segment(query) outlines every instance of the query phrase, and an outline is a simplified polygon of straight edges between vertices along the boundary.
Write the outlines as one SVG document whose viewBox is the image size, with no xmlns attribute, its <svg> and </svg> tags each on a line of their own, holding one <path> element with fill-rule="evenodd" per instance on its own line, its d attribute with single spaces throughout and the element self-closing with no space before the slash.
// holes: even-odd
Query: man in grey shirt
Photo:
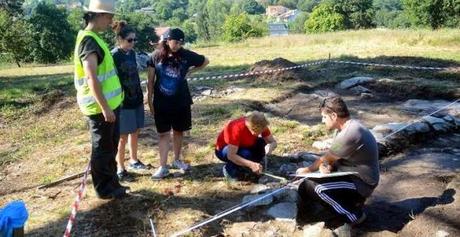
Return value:
<svg viewBox="0 0 460 237">
<path fill-rule="evenodd" d="M 362 209 L 365 199 L 370 196 L 378 183 L 379 179 L 378 146 L 375 139 L 368 129 L 362 125 L 358 120 L 351 119 L 348 109 L 344 101 L 339 97 L 328 97 L 321 103 L 320 108 L 322 120 L 325 124 L 327 129 L 336 129 L 340 131 L 334 139 L 330 149 L 310 166 L 305 168 L 299 168 L 296 174 L 303 174 L 319 170 L 322 173 L 330 173 L 331 171 L 352 172 L 356 172 L 356 175 L 350 175 L 333 177 L 315 178 L 311 178 L 304 181 L 299 187 L 299 194 L 301 197 L 301 206 L 308 207 L 307 203 L 318 202 L 327 208 L 332 210 L 343 218 L 347 223 L 360 224 L 365 220 L 366 216 Z"/>
</svg>

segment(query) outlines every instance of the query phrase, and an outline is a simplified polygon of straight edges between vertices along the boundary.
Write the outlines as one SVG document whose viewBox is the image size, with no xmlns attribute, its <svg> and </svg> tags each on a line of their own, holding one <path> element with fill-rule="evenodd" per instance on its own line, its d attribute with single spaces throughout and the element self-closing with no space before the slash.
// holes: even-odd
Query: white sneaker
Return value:
<svg viewBox="0 0 460 237">
<path fill-rule="evenodd" d="M 169 175 L 169 169 L 166 167 L 160 166 L 151 177 L 151 179 L 157 180 L 162 179 L 165 177 Z"/>
<path fill-rule="evenodd" d="M 172 164 L 172 167 L 177 169 L 181 169 L 183 171 L 187 171 L 190 167 L 191 166 L 186 163 L 180 160 L 174 160 Z"/>
</svg>

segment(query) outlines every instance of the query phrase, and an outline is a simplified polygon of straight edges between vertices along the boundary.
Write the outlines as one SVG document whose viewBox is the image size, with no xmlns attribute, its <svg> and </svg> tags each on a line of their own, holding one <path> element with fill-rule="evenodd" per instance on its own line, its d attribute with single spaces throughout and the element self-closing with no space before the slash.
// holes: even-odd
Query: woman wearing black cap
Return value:
<svg viewBox="0 0 460 237">
<path fill-rule="evenodd" d="M 167 165 L 167 161 L 170 139 L 170 132 L 172 127 L 173 133 L 173 140 L 174 160 L 171 167 L 186 171 L 190 167 L 180 159 L 183 133 L 191 129 L 191 108 L 192 100 L 186 79 L 186 76 L 193 72 L 204 68 L 210 61 L 205 57 L 182 47 L 185 37 L 183 31 L 177 28 L 167 30 L 163 36 L 162 40 L 150 59 L 148 63 L 148 73 L 147 96 L 150 112 L 154 115 L 155 123 L 159 137 L 159 144 L 160 166 L 152 176 L 152 179 L 161 179 L 167 176 L 169 172 Z"/>
</svg>

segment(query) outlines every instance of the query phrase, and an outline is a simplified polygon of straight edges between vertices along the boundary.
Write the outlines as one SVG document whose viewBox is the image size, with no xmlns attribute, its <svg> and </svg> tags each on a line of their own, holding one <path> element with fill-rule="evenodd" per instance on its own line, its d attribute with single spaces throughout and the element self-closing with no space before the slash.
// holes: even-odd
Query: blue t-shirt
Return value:
<svg viewBox="0 0 460 237">
<path fill-rule="evenodd" d="M 156 51 L 148 62 L 148 67 L 154 67 L 156 78 L 154 86 L 154 108 L 162 110 L 180 110 L 185 106 L 189 106 L 193 103 L 188 86 L 186 75 L 190 67 L 198 67 L 204 64 L 205 57 L 189 50 L 184 49 L 180 49 L 174 57 L 170 55 L 166 60 L 161 61 Z"/>
<path fill-rule="evenodd" d="M 143 102 L 143 93 L 141 88 L 139 74 L 137 68 L 137 64 L 134 49 L 127 52 L 117 47 L 112 50 L 113 58 L 124 94 L 124 99 L 121 109 L 133 109 L 139 107 Z"/>
</svg>

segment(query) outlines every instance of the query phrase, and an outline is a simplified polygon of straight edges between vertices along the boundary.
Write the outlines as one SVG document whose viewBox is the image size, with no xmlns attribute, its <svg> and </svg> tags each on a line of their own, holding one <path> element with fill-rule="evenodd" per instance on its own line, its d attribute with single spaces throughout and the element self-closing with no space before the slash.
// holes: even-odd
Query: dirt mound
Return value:
<svg viewBox="0 0 460 237">
<path fill-rule="evenodd" d="M 257 77 L 258 80 L 269 81 L 275 81 L 273 82 L 292 80 L 302 80 L 304 77 L 304 71 L 301 67 L 297 69 L 293 69 L 285 71 L 280 71 L 259 75 Z M 276 58 L 272 60 L 264 60 L 257 62 L 250 68 L 249 72 L 255 72 L 269 70 L 273 70 L 291 67 L 299 65 L 283 58 Z"/>
<path fill-rule="evenodd" d="M 63 105 L 64 104 L 68 104 L 68 102 L 66 99 L 64 91 L 56 89 L 45 93 L 40 97 L 40 101 L 37 107 L 35 108 L 34 113 L 38 115 L 50 111 L 50 109 L 56 105 L 58 105 L 57 108 L 63 108 L 67 106 Z"/>
</svg>

